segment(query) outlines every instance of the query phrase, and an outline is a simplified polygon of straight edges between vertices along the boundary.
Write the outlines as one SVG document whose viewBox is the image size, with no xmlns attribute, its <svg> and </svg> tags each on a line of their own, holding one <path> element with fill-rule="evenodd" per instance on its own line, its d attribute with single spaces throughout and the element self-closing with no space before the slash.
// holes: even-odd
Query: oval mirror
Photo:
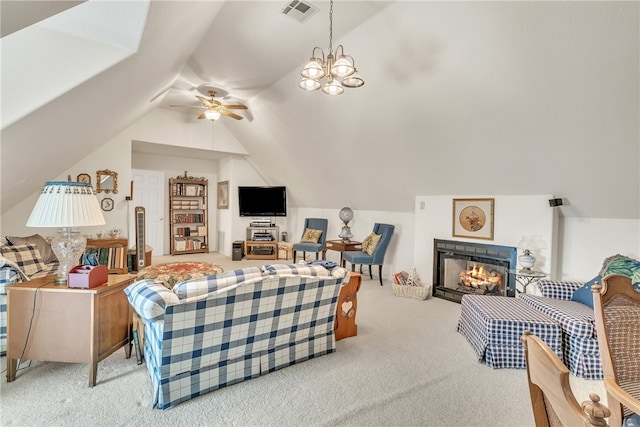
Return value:
<svg viewBox="0 0 640 427">
<path fill-rule="evenodd" d="M 103 170 L 97 171 L 96 187 L 96 193 L 104 192 L 107 193 L 114 193 L 114 194 L 118 192 L 117 177 L 117 173 L 113 171 L 107 169 Z"/>
</svg>

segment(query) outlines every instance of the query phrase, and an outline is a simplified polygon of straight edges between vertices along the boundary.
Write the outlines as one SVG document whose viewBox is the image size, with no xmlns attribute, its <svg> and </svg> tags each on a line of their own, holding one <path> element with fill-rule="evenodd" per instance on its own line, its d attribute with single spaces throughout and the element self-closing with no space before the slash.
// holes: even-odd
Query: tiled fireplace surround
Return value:
<svg viewBox="0 0 640 427">
<path fill-rule="evenodd" d="M 485 295 L 498 295 L 513 296 L 515 292 L 515 277 L 508 271 L 516 268 L 517 248 L 490 244 L 434 239 L 433 295 L 442 298 L 457 302 L 466 294 Z"/>
</svg>

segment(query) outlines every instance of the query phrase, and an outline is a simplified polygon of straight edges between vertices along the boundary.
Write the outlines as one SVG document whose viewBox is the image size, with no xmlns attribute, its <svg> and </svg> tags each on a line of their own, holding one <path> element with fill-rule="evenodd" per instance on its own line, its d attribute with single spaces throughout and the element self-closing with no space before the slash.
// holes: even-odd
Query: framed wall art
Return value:
<svg viewBox="0 0 640 427">
<path fill-rule="evenodd" d="M 217 209 L 229 209 L 229 198 L 228 200 L 229 192 L 229 181 L 225 181 L 221 182 L 218 182 L 217 187 Z"/>
<path fill-rule="evenodd" d="M 494 198 L 481 198 L 479 199 L 453 199 L 453 230 L 452 235 L 455 237 L 463 237 L 489 240 L 493 240 L 494 228 Z"/>
</svg>

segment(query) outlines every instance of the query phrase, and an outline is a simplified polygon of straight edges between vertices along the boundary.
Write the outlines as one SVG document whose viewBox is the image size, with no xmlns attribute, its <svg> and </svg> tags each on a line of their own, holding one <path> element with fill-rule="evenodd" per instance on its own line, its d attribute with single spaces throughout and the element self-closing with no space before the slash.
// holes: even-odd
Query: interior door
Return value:
<svg viewBox="0 0 640 427">
<path fill-rule="evenodd" d="M 133 189 L 133 199 L 130 209 L 130 225 L 129 236 L 131 236 L 130 241 L 135 241 L 135 206 L 141 206 L 145 208 L 146 244 L 150 246 L 153 250 L 153 256 L 164 255 L 164 209 L 165 177 L 164 172 L 158 171 L 132 169 Z"/>
</svg>

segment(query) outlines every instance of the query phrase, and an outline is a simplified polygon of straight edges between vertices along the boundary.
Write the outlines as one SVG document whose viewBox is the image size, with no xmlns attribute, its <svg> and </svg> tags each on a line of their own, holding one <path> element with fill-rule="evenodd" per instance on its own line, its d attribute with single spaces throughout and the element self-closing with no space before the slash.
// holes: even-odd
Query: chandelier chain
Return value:
<svg viewBox="0 0 640 427">
<path fill-rule="evenodd" d="M 333 26 L 333 0 L 330 1 L 330 5 L 329 22 L 330 22 L 329 29 L 329 54 L 332 54 L 333 51 L 332 46 L 332 38 L 333 34 L 332 30 Z"/>
</svg>

